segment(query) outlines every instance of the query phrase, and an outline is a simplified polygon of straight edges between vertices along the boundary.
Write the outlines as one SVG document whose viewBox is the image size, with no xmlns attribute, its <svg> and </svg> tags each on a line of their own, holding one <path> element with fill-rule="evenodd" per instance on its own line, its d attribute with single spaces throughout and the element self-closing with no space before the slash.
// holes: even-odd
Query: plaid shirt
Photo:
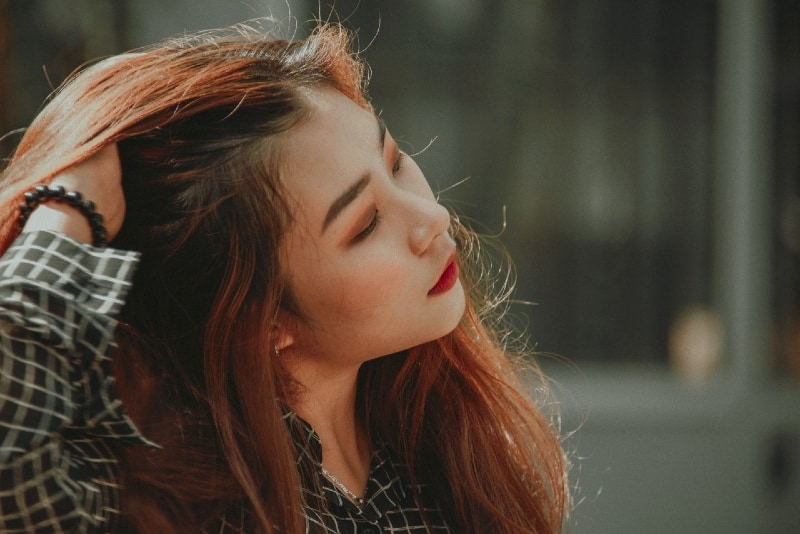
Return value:
<svg viewBox="0 0 800 534">
<path fill-rule="evenodd" d="M 135 252 L 90 247 L 49 231 L 23 233 L 0 260 L 0 532 L 108 532 L 116 530 L 119 517 L 119 467 L 113 450 L 118 444 L 156 446 L 143 437 L 124 413 L 116 393 L 109 363 L 115 347 L 113 332 L 139 257 Z M 313 429 L 293 413 L 285 415 L 299 452 L 298 467 L 304 475 L 305 515 L 309 533 L 426 533 L 423 512 L 437 533 L 449 532 L 442 514 L 423 486 L 419 488 L 424 504 L 421 511 L 402 477 L 402 466 L 384 445 L 374 451 L 363 509 L 356 507 L 320 473 L 322 444 Z M 244 532 L 249 514 L 244 505 L 231 510 L 210 532 Z"/>
<path fill-rule="evenodd" d="M 402 474 L 405 466 L 397 461 L 387 446 L 378 443 L 373 454 L 366 488 L 363 508 L 359 508 L 348 499 L 325 477 L 321 475 L 322 445 L 319 437 L 310 425 L 290 411 L 285 418 L 290 427 L 299 455 L 297 460 L 298 468 L 304 478 L 305 501 L 313 504 L 305 509 L 307 531 L 316 534 L 333 534 L 424 533 L 431 532 L 442 534 L 450 532 L 442 512 L 424 485 L 416 487 L 424 504 L 422 510 L 417 506 L 412 493 Z M 432 531 L 426 528 L 423 518 L 423 513 L 432 524 Z M 326 506 L 312 506 L 316 502 L 324 502 Z"/>
</svg>

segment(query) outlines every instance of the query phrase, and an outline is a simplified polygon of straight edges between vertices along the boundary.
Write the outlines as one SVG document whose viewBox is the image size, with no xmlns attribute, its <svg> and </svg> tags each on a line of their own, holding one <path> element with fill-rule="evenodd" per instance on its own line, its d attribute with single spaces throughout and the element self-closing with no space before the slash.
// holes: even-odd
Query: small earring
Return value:
<svg viewBox="0 0 800 534">
<path fill-rule="evenodd" d="M 274 352 L 276 357 L 279 357 L 280 355 L 278 344 L 277 341 L 274 345 Z"/>
</svg>

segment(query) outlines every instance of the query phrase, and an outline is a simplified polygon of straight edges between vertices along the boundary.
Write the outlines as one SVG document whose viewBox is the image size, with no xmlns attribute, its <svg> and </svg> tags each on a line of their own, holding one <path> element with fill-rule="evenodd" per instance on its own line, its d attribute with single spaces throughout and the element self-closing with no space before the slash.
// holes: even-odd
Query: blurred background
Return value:
<svg viewBox="0 0 800 534">
<path fill-rule="evenodd" d="M 793 0 L 456 0 L 362 1 L 336 0 L 337 17 L 359 32 L 359 44 L 372 67 L 371 98 L 405 149 L 414 153 L 433 186 L 449 204 L 486 233 L 497 234 L 514 259 L 518 275 L 514 319 L 526 328 L 560 400 L 567 448 L 572 452 L 576 506 L 570 522 L 573 533 L 800 533 L 800 2 Z M 308 19 L 321 10 L 316 2 L 291 0 L 0 0 L 0 133 L 25 127 L 53 87 L 86 60 L 123 51 L 173 34 L 273 15 L 303 37 Z M 1 157 L 8 157 L 20 135 L 12 133 L 0 142 Z"/>
</svg>

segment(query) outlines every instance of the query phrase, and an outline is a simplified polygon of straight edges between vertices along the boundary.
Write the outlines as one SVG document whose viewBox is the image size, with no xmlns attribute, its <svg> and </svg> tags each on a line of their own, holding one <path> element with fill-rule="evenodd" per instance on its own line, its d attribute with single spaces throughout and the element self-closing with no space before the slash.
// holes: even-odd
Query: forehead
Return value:
<svg viewBox="0 0 800 534">
<path fill-rule="evenodd" d="M 306 96 L 310 112 L 307 118 L 288 132 L 283 144 L 281 181 L 294 205 L 295 218 L 298 223 L 305 224 L 317 234 L 327 211 L 333 201 L 365 173 L 376 158 L 381 158 L 378 121 L 374 115 L 334 89 L 323 88 L 309 90 Z"/>
</svg>

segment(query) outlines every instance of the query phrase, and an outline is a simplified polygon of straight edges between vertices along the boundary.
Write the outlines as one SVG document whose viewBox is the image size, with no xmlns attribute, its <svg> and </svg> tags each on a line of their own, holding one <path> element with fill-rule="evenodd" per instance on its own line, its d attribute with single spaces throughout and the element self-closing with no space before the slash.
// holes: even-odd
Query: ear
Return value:
<svg viewBox="0 0 800 534">
<path fill-rule="evenodd" d="M 295 342 L 295 320 L 283 313 L 279 313 L 279 314 L 272 326 L 272 333 L 274 341 L 274 348 L 277 353 L 292 346 Z"/>
<path fill-rule="evenodd" d="M 279 326 L 275 327 L 275 348 L 278 352 L 286 349 L 294 344 L 294 334 L 287 328 Z"/>
</svg>

